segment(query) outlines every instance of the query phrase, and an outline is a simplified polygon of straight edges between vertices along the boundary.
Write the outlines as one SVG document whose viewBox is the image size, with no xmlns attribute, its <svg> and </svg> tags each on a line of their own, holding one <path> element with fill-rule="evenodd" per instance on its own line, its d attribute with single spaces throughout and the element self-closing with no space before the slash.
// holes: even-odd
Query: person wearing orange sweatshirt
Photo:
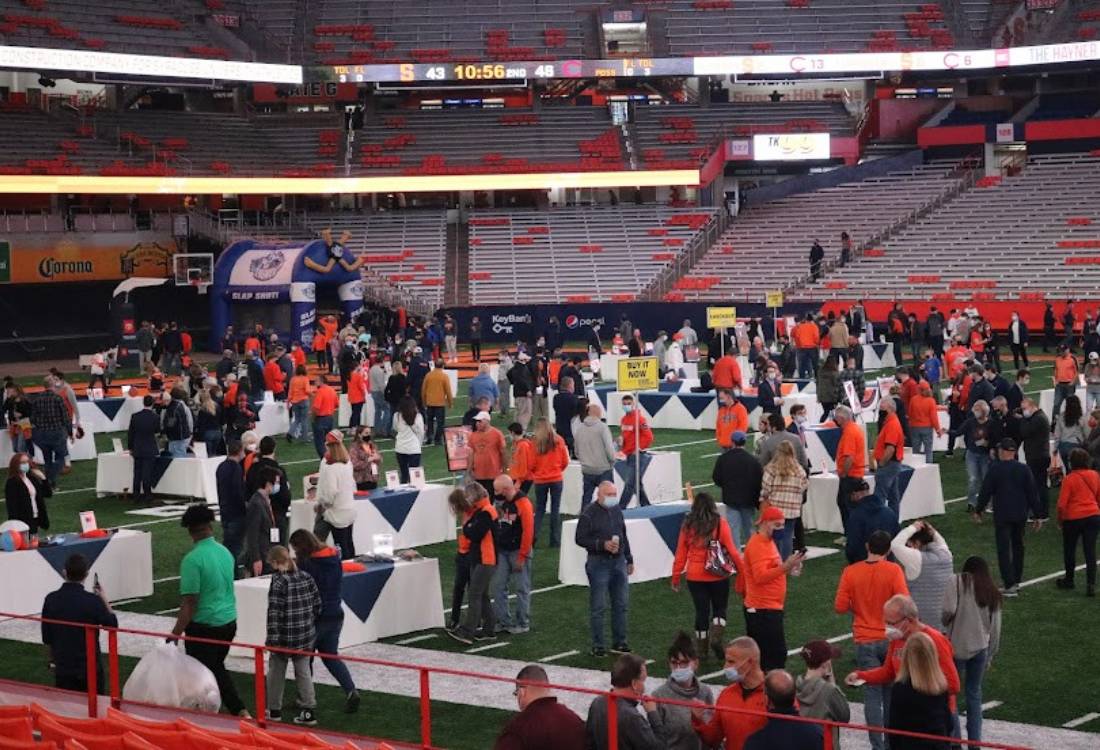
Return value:
<svg viewBox="0 0 1100 750">
<path fill-rule="evenodd" d="M 312 389 L 305 364 L 298 364 L 295 369 L 295 373 L 290 382 L 288 392 L 288 400 L 290 415 L 290 426 L 287 436 L 288 442 L 305 437 L 309 420 L 310 400 Z"/>
<path fill-rule="evenodd" d="M 749 417 L 747 409 L 737 396 L 734 391 L 728 388 L 718 389 L 718 402 L 719 406 L 716 421 L 715 434 L 717 443 L 722 450 L 730 450 L 733 446 L 731 437 L 734 432 L 749 433 Z"/>
<path fill-rule="evenodd" d="M 886 637 L 883 606 L 894 595 L 909 593 L 903 569 L 896 563 L 885 559 L 890 552 L 891 538 L 887 531 L 878 530 L 871 534 L 866 544 L 867 558 L 846 567 L 841 576 L 834 602 L 834 609 L 839 614 L 852 613 L 856 663 L 860 670 L 881 667 L 885 660 L 889 642 Z M 869 726 L 883 726 L 889 711 L 889 685 L 868 685 L 863 687 L 865 718 Z M 882 733 L 870 733 L 870 742 L 873 750 L 882 750 L 885 746 Z"/>
<path fill-rule="evenodd" d="M 530 564 L 534 538 L 534 520 L 533 507 L 529 499 L 519 491 L 511 477 L 501 473 L 493 482 L 493 491 L 498 502 L 497 565 L 492 584 L 493 608 L 497 632 L 506 631 L 514 635 L 526 633 L 530 628 L 531 571 Z M 517 606 L 514 621 L 509 610 L 508 593 L 510 582 L 515 589 Z"/>
<path fill-rule="evenodd" d="M 563 438 L 556 434 L 547 418 L 541 416 L 536 422 L 534 430 L 532 460 L 530 467 L 536 495 L 534 524 L 536 544 L 546 509 L 547 499 L 550 503 L 550 548 L 559 547 L 561 530 L 560 507 L 563 488 L 563 474 L 569 463 L 569 456 Z"/>
<path fill-rule="evenodd" d="M 1081 448 L 1075 448 L 1069 453 L 1069 472 L 1062 483 L 1057 505 L 1057 519 L 1063 535 L 1063 548 L 1066 577 L 1055 581 L 1059 589 L 1074 589 L 1074 574 L 1076 567 L 1076 555 L 1077 539 L 1081 539 L 1086 567 L 1086 596 L 1095 596 L 1096 574 L 1096 553 L 1097 537 L 1100 532 L 1100 473 L 1090 468 L 1090 457 L 1087 451 Z"/>
<path fill-rule="evenodd" d="M 921 382 L 917 395 L 912 398 L 908 407 L 907 413 L 913 453 L 924 456 L 927 464 L 933 464 L 933 434 L 941 436 L 944 432 L 940 425 L 938 405 L 933 397 L 931 386 L 926 382 Z"/>
<path fill-rule="evenodd" d="M 272 392 L 273 396 L 276 401 L 280 401 L 285 400 L 285 374 L 278 363 L 278 355 L 272 354 L 267 357 L 267 361 L 263 370 L 264 384 L 266 389 Z"/>
<path fill-rule="evenodd" d="M 624 484 L 621 494 L 621 504 L 624 509 L 628 507 L 636 491 L 639 495 L 639 507 L 650 506 L 643 481 L 638 481 L 639 487 L 635 488 L 636 474 L 643 479 L 651 458 L 647 450 L 653 442 L 653 433 L 644 416 L 639 412 L 633 396 L 625 393 L 621 400 L 623 416 L 620 423 L 621 454 L 618 458 L 626 459 L 628 468 L 624 480 Z"/>
<path fill-rule="evenodd" d="M 464 491 L 470 504 L 470 514 L 462 526 L 462 535 L 469 540 L 468 563 L 470 568 L 468 605 L 462 624 L 453 630 L 446 631 L 452 638 L 464 644 L 495 639 L 495 624 L 490 594 L 490 590 L 496 567 L 496 550 L 493 529 L 497 524 L 498 514 L 484 487 L 476 483 L 466 484 Z"/>
<path fill-rule="evenodd" d="M 517 422 L 512 422 L 508 428 L 508 439 L 511 444 L 511 453 L 507 473 L 518 486 L 521 494 L 528 496 L 533 484 L 532 468 L 534 460 L 534 447 L 532 441 L 524 435 L 523 427 Z"/>
<path fill-rule="evenodd" d="M 731 710 L 714 710 L 707 721 L 708 706 L 693 707 L 691 720 L 693 729 L 707 747 L 719 747 L 724 740 L 726 750 L 742 750 L 748 737 L 767 725 L 769 719 L 763 714 L 767 709 L 767 700 L 764 688 L 765 676 L 761 663 L 761 650 L 752 637 L 742 636 L 731 641 L 725 648 L 724 676 L 730 684 L 720 693 L 715 703 L 715 708 Z M 755 714 L 735 712 L 739 711 L 760 712 Z"/>
<path fill-rule="evenodd" d="M 334 388 L 327 383 L 323 374 L 317 374 L 316 385 L 312 401 L 312 414 L 314 445 L 319 457 L 323 457 L 325 452 L 324 443 L 325 437 L 335 426 L 335 416 L 338 406 L 338 397 Z"/>
<path fill-rule="evenodd" d="M 766 671 L 784 668 L 787 656 L 787 649 L 784 630 L 784 612 L 788 573 L 795 570 L 800 572 L 805 552 L 800 550 L 792 553 L 784 562 L 781 556 L 774 537 L 785 528 L 786 521 L 782 511 L 772 505 L 762 510 L 757 521 L 757 531 L 746 544 L 743 555 L 745 573 L 744 582 L 745 590 L 744 599 L 746 632 L 760 647 L 760 665 Z"/>
<path fill-rule="evenodd" d="M 456 542 L 455 570 L 452 591 L 452 605 L 445 630 L 450 631 L 457 629 L 461 621 L 465 593 L 469 584 L 470 567 L 469 563 L 470 541 L 463 532 L 462 528 L 472 515 L 472 507 L 463 489 L 457 487 L 448 494 L 448 504 L 453 515 L 459 525 Z"/>
<path fill-rule="evenodd" d="M 312 347 L 316 360 L 317 367 L 323 372 L 327 371 L 331 373 L 331 366 L 329 362 L 328 351 L 328 339 L 323 328 L 319 327 L 314 332 L 312 339 Z"/>
<path fill-rule="evenodd" d="M 351 410 L 349 426 L 354 429 L 360 426 L 363 407 L 367 397 L 367 387 L 362 368 L 354 367 L 351 371 L 347 383 L 347 396 Z"/>
<path fill-rule="evenodd" d="M 729 351 L 717 359 L 712 370 L 712 381 L 716 389 L 733 389 L 742 387 L 742 373 L 733 352 Z"/>
<path fill-rule="evenodd" d="M 692 505 L 685 518 L 679 534 L 671 576 L 671 587 L 674 592 L 679 592 L 681 578 L 686 578 L 695 611 L 694 630 L 699 657 L 704 659 L 709 648 L 720 660 L 724 654 L 724 634 L 730 589 L 729 576 L 715 574 L 707 569 L 708 551 L 713 541 L 717 541 L 734 567 L 734 574 L 741 574 L 745 568 L 742 559 L 733 540 L 729 524 L 718 509 L 713 497 L 706 492 L 695 495 L 689 483 L 685 488 Z"/>
<path fill-rule="evenodd" d="M 819 359 L 820 329 L 814 321 L 812 313 L 807 313 L 805 319 L 794 327 L 791 336 L 796 352 L 798 378 L 811 379 L 816 377 Z"/>
</svg>

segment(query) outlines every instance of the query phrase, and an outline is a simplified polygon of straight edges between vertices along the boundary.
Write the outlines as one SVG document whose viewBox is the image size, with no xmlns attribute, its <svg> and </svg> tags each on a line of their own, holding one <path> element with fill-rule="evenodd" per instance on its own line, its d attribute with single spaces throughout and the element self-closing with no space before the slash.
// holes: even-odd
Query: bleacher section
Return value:
<svg viewBox="0 0 1100 750">
<path fill-rule="evenodd" d="M 306 217 L 305 226 L 315 235 L 323 229 L 331 227 L 336 238 L 345 230 L 353 234 L 346 247 L 355 254 L 365 257 L 368 269 L 384 277 L 391 283 L 420 299 L 438 306 L 443 302 L 447 237 L 446 213 L 439 211 L 411 211 L 388 213 L 357 213 L 311 214 Z"/>
<path fill-rule="evenodd" d="M 710 106 L 678 105 L 638 107 L 633 127 L 640 152 L 640 165 L 647 168 L 696 167 L 701 159 L 709 155 L 719 134 L 724 132 L 728 137 L 748 137 L 755 133 L 814 132 L 829 132 L 835 135 L 853 135 L 854 122 L 841 102 L 781 102 L 752 102 Z"/>
<path fill-rule="evenodd" d="M 101 168 L 117 160 L 136 168 L 145 163 L 143 159 L 132 159 L 109 142 L 98 140 L 81 135 L 74 124 L 48 115 L 32 108 L 8 105 L 0 113 L 0 139 L 4 144 L 3 153 L 0 157 L 0 174 L 97 174 Z"/>
<path fill-rule="evenodd" d="M 194 19 L 194 14 L 183 12 L 178 4 L 151 3 L 144 0 L 0 0 L 0 44 L 139 54 L 226 59 L 233 57 L 232 51 L 213 42 L 207 32 Z M 196 2 L 194 11 L 207 10 Z"/>
<path fill-rule="evenodd" d="M 783 288 L 809 272 L 809 251 L 814 240 L 819 238 L 826 251 L 826 260 L 834 260 L 840 256 L 839 240 L 841 232 L 848 231 L 854 248 L 955 188 L 961 179 L 949 164 L 931 164 L 901 172 L 782 199 L 743 211 L 732 223 L 720 239 L 683 279 L 677 282 L 672 293 L 675 299 L 738 299 L 763 300 L 764 291 Z"/>
<path fill-rule="evenodd" d="M 936 294 L 979 294 L 1002 299 L 1029 292 L 1054 298 L 1094 295 L 1100 281 L 1100 157 L 1083 155 L 1034 156 L 1020 175 L 1006 178 L 984 178 L 977 186 L 897 234 L 882 246 L 882 257 L 865 257 L 827 280 L 801 291 L 799 296 L 808 299 L 870 295 L 887 298 L 934 299 Z"/>
<path fill-rule="evenodd" d="M 730 0 L 671 0 L 667 20 L 668 48 L 676 56 L 751 54 L 791 54 L 797 52 L 849 52 L 936 49 L 955 47 L 955 40 L 940 3 L 905 0 L 755 0 L 749 3 Z"/>
<path fill-rule="evenodd" d="M 659 271 L 674 261 L 715 218 L 713 209 L 678 209 L 648 206 L 644 207 L 585 207 L 556 209 L 546 212 L 522 211 L 477 213 L 470 218 L 470 295 L 472 304 L 610 301 L 631 301 L 654 280 Z"/>
</svg>

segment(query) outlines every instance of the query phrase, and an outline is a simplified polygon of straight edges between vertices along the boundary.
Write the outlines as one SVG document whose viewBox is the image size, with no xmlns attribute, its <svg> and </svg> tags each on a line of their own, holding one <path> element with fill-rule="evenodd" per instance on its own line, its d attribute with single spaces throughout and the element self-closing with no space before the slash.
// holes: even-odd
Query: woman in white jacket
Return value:
<svg viewBox="0 0 1100 750">
<path fill-rule="evenodd" d="M 320 463 L 317 490 L 316 519 L 313 531 L 320 540 L 326 540 L 331 532 L 334 544 L 341 549 L 341 558 L 345 560 L 354 557 L 353 524 L 356 516 L 355 497 L 356 486 L 350 456 L 342 441 L 344 435 L 336 430 L 328 432 L 325 438 L 326 451 Z"/>
<path fill-rule="evenodd" d="M 402 484 L 410 484 L 410 468 L 421 466 L 421 456 L 425 430 L 423 418 L 417 409 L 415 401 L 406 395 L 399 403 L 393 418 L 393 428 L 395 435 L 395 451 Z"/>
</svg>

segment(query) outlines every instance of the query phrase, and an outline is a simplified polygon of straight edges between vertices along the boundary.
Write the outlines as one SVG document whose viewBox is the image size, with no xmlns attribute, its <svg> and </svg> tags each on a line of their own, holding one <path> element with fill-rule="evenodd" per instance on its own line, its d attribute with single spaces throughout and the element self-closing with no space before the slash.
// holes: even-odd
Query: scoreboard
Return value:
<svg viewBox="0 0 1100 750">
<path fill-rule="evenodd" d="M 530 79 L 573 79 L 631 77 L 687 76 L 693 75 L 694 63 L 692 58 L 617 58 L 601 60 L 574 60 L 515 62 L 369 64 L 334 66 L 329 69 L 336 80 L 343 83 L 390 82 L 418 83 L 423 82 L 458 82 L 475 81 L 481 83 L 498 81 L 521 82 Z"/>
</svg>

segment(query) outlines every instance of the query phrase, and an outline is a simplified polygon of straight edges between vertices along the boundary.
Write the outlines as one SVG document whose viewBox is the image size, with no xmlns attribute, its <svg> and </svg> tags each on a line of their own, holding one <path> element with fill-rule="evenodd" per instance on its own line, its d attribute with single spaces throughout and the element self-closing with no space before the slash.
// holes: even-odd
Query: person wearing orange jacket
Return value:
<svg viewBox="0 0 1100 750">
<path fill-rule="evenodd" d="M 819 358 L 820 331 L 811 313 L 807 313 L 803 321 L 795 326 L 791 334 L 791 339 L 796 351 L 797 368 L 799 377 L 805 379 L 811 379 L 816 377 Z"/>
<path fill-rule="evenodd" d="M 497 566 L 492 583 L 493 609 L 497 632 L 506 631 L 514 635 L 526 633 L 530 628 L 531 569 L 530 562 L 534 539 L 534 518 L 533 507 L 529 499 L 518 490 L 512 478 L 505 474 L 501 474 L 493 480 L 493 491 L 498 501 Z M 508 591 L 510 581 L 515 588 L 517 604 L 514 622 L 509 610 Z"/>
<path fill-rule="evenodd" d="M 1060 589 L 1074 589 L 1074 574 L 1076 567 L 1076 555 L 1077 539 L 1081 539 L 1084 550 L 1086 573 L 1086 596 L 1095 597 L 1096 575 L 1096 554 L 1097 538 L 1100 531 L 1100 473 L 1090 468 L 1090 457 L 1087 451 L 1081 448 L 1074 448 L 1069 455 L 1069 473 L 1062 483 L 1057 505 L 1057 519 L 1062 532 L 1065 576 L 1055 582 Z"/>
<path fill-rule="evenodd" d="M 647 451 L 653 441 L 653 434 L 646 419 L 637 409 L 633 395 L 624 394 L 621 401 L 623 414 L 620 424 L 621 454 L 618 458 L 626 460 L 626 469 L 620 503 L 624 509 L 628 507 L 636 491 L 639 493 L 639 507 L 650 505 L 642 479 L 652 458 Z M 636 488 L 636 474 L 641 486 Z"/>
<path fill-rule="evenodd" d="M 900 421 L 896 413 L 897 405 L 893 398 L 881 398 L 879 408 L 882 418 L 872 456 L 872 466 L 874 472 L 876 494 L 900 518 L 901 496 L 899 490 L 899 477 L 904 457 L 905 438 Z"/>
<path fill-rule="evenodd" d="M 907 412 L 912 440 L 912 450 L 919 455 L 924 454 L 927 465 L 933 463 L 933 433 L 940 436 L 944 432 L 940 425 L 938 405 L 933 397 L 931 386 L 926 382 L 921 382 L 917 396 L 912 397 Z"/>
<path fill-rule="evenodd" d="M 497 563 L 495 542 L 493 530 L 497 523 L 499 516 L 483 485 L 473 482 L 467 484 L 464 491 L 471 507 L 469 518 L 462 524 L 462 534 L 469 540 L 468 563 L 470 567 L 467 611 L 463 623 L 453 630 L 446 631 L 452 638 L 464 644 L 495 639 L 495 623 L 490 594 L 490 590 Z"/>
<path fill-rule="evenodd" d="M 508 428 L 508 438 L 511 443 L 511 455 L 509 460 L 507 473 L 518 486 L 521 494 L 528 496 L 533 483 L 532 467 L 534 462 L 534 447 L 532 441 L 524 435 L 523 427 L 517 422 L 512 422 Z"/>
<path fill-rule="evenodd" d="M 316 380 L 316 386 L 312 401 L 312 414 L 314 445 L 319 457 L 323 457 L 325 452 L 325 436 L 335 427 L 335 416 L 338 406 L 338 397 L 334 388 L 326 383 L 324 374 L 318 374 Z"/>
<path fill-rule="evenodd" d="M 300 342 L 292 340 L 290 348 L 290 356 L 292 364 L 296 368 L 299 366 L 305 366 L 307 362 L 306 354 Z"/>
<path fill-rule="evenodd" d="M 354 430 L 360 425 L 363 407 L 367 397 L 367 387 L 362 368 L 354 367 L 351 371 L 347 383 L 347 396 L 351 410 L 349 426 Z"/>
<path fill-rule="evenodd" d="M 735 432 L 749 433 L 749 416 L 746 407 L 742 404 L 735 391 L 728 388 L 720 388 L 718 392 L 718 402 L 719 406 L 716 421 L 715 434 L 717 443 L 722 450 L 730 450 L 733 446 L 731 436 Z"/>
<path fill-rule="evenodd" d="M 457 629 L 460 625 L 465 595 L 469 582 L 470 567 L 469 563 L 470 541 L 463 532 L 463 527 L 472 515 L 472 506 L 463 489 L 457 487 L 448 494 L 448 505 L 459 526 L 456 541 L 455 570 L 452 591 L 452 605 L 445 630 L 449 632 Z"/>
<path fill-rule="evenodd" d="M 767 700 L 764 688 L 765 676 L 761 663 L 761 651 L 754 638 L 743 636 L 732 640 L 725 648 L 724 676 L 730 684 L 720 693 L 715 703 L 715 708 L 728 710 L 710 710 L 709 705 L 692 708 L 691 725 L 706 747 L 719 747 L 724 740 L 726 750 L 742 750 L 748 737 L 768 725 L 768 718 L 763 714 L 767 709 Z"/>
<path fill-rule="evenodd" d="M 782 511 L 775 506 L 766 506 L 761 512 L 757 522 L 757 532 L 751 537 L 744 550 L 744 612 L 747 634 L 760 646 L 760 666 L 766 671 L 784 668 L 787 656 L 787 649 L 784 628 L 784 611 L 787 588 L 787 573 L 800 570 L 805 554 L 803 550 L 795 551 L 784 561 L 781 556 L 774 536 L 784 530 L 786 521 Z"/>
<path fill-rule="evenodd" d="M 274 354 L 270 354 L 265 365 L 263 370 L 264 384 L 266 389 L 272 392 L 273 396 L 276 401 L 280 401 L 285 400 L 285 374 L 278 363 L 278 355 Z"/>
<path fill-rule="evenodd" d="M 742 374 L 738 363 L 732 352 L 728 351 L 715 362 L 712 372 L 712 381 L 716 389 L 733 389 L 742 387 Z"/>
<path fill-rule="evenodd" d="M 842 405 L 834 408 L 834 419 L 841 431 L 835 459 L 837 473 L 840 478 L 837 497 L 837 504 L 840 511 L 843 528 L 847 534 L 850 507 L 850 496 L 853 489 L 865 477 L 867 462 L 866 439 L 863 429 L 855 423 L 850 408 Z"/>
<path fill-rule="evenodd" d="M 295 373 L 290 382 L 288 392 L 288 400 L 290 415 L 290 426 L 287 435 L 288 442 L 303 438 L 306 433 L 306 427 L 309 421 L 310 399 L 312 389 L 305 364 L 298 364 L 295 368 Z"/>
<path fill-rule="evenodd" d="M 312 347 L 316 360 L 317 367 L 323 371 L 327 371 L 331 372 L 331 366 L 329 362 L 328 351 L 328 339 L 323 329 L 319 326 L 315 331 L 312 338 Z"/>
<path fill-rule="evenodd" d="M 707 569 L 708 551 L 713 541 L 717 541 L 735 568 L 734 574 L 743 573 L 744 565 L 732 536 L 728 523 L 718 509 L 713 497 L 706 492 L 695 495 L 689 483 L 685 489 L 692 506 L 686 515 L 679 534 L 671 576 L 671 587 L 674 592 L 679 592 L 681 577 L 686 578 L 688 590 L 691 595 L 695 612 L 694 628 L 697 653 L 704 659 L 709 648 L 720 660 L 724 653 L 724 634 L 730 589 L 729 577 L 713 573 Z"/>
<path fill-rule="evenodd" d="M 535 423 L 533 443 L 533 456 L 530 468 L 534 485 L 536 498 L 534 524 L 535 532 L 535 544 L 540 531 L 548 497 L 550 504 L 550 548 L 559 547 L 561 530 L 560 507 L 563 488 L 563 474 L 569 463 L 569 455 L 563 439 L 555 431 L 547 418 L 541 416 Z"/>
</svg>

